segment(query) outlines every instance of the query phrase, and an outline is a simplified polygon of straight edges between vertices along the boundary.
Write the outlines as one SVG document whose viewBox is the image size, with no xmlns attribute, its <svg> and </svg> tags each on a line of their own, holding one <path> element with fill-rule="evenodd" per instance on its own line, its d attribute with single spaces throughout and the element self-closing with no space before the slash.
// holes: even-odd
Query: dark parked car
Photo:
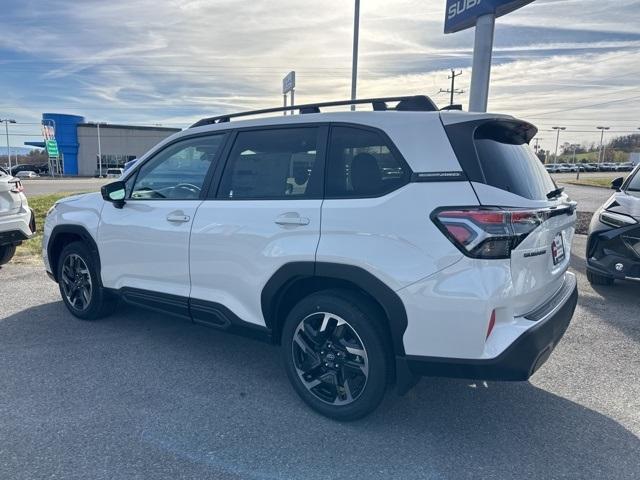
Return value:
<svg viewBox="0 0 640 480">
<path fill-rule="evenodd" d="M 594 172 L 598 171 L 598 165 L 594 163 L 584 163 L 586 164 L 582 164 L 582 167 L 585 169 L 582 171 L 589 172 Z"/>
<path fill-rule="evenodd" d="M 640 281 L 640 166 L 638 165 L 625 181 L 623 177 L 616 178 L 611 185 L 617 192 L 608 199 L 602 207 L 596 211 L 591 221 L 587 246 L 587 277 L 592 284 L 599 285 L 612 285 L 615 279 L 620 279 Z"/>
<path fill-rule="evenodd" d="M 12 167 L 11 170 L 11 175 L 15 176 L 22 171 L 32 171 L 38 174 L 48 174 L 48 164 L 20 164 Z"/>
</svg>

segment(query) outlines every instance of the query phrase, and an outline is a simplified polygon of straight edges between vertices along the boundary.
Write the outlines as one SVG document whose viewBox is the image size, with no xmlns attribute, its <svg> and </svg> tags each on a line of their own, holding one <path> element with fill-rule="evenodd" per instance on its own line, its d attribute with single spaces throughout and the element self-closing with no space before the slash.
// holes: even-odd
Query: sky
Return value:
<svg viewBox="0 0 640 480">
<path fill-rule="evenodd" d="M 350 97 L 354 0 L 329 0 L 306 2 L 287 0 L 61 0 L 2 0 L 0 27 L 0 118 L 14 118 L 20 123 L 11 127 L 11 143 L 20 145 L 27 140 L 38 140 L 41 112 L 82 114 L 88 121 L 179 127 L 183 128 L 208 115 L 281 105 L 281 78 L 290 70 L 297 71 L 296 103 L 345 99 Z M 611 126 L 608 137 L 640 132 L 640 0 L 539 0 L 497 20 L 488 111 L 511 114 L 538 125 L 541 145 L 553 151 L 556 138 L 552 126 L 565 126 L 560 142 L 599 143 L 598 125 Z M 465 91 L 455 99 L 467 109 L 473 44 L 473 30 L 444 35 L 445 0 L 361 0 L 358 97 L 427 94 L 440 106 L 448 104 L 448 96 L 438 91 L 449 87 L 449 68 L 463 71 L 455 86 Z"/>
</svg>

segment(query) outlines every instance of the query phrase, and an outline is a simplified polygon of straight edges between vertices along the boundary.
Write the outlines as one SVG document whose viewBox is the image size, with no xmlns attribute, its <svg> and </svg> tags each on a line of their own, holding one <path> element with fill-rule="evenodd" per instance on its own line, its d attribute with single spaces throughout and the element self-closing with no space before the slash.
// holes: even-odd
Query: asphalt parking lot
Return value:
<svg viewBox="0 0 640 480">
<path fill-rule="evenodd" d="M 546 478 L 640 478 L 640 318 L 638 313 L 640 285 L 626 284 L 592 289 L 584 277 L 584 236 L 575 241 L 572 269 L 578 273 L 581 295 L 572 325 L 551 358 L 528 383 L 476 383 L 462 380 L 424 379 L 404 398 L 389 393 L 381 408 L 365 420 L 343 425 L 314 414 L 296 397 L 285 376 L 277 348 L 142 310 L 122 308 L 110 318 L 95 322 L 81 322 L 66 312 L 57 291 L 40 266 L 11 264 L 0 269 L 0 479 L 138 479 L 291 479 Z"/>
</svg>

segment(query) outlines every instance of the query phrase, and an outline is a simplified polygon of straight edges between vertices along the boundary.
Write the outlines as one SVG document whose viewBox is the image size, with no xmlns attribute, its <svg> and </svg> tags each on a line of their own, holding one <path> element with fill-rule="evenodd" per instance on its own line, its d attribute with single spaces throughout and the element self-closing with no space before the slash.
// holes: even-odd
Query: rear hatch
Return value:
<svg viewBox="0 0 640 480">
<path fill-rule="evenodd" d="M 473 221 L 490 234 L 489 243 L 493 234 L 497 240 L 502 235 L 510 239 L 501 243 L 496 240 L 495 244 L 510 251 L 502 258 L 510 258 L 513 285 L 514 315 L 525 315 L 546 302 L 561 288 L 569 262 L 576 218 L 575 205 L 556 185 L 529 144 L 538 130 L 531 124 L 508 117 L 484 115 L 469 121 L 462 121 L 462 115 L 455 116 L 443 114 L 443 122 L 453 148 L 483 208 L 494 214 Z"/>
</svg>

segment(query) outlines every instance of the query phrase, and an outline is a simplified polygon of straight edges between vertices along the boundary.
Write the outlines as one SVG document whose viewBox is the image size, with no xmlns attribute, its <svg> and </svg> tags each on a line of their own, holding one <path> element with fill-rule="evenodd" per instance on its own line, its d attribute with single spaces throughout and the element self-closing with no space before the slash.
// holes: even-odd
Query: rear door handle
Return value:
<svg viewBox="0 0 640 480">
<path fill-rule="evenodd" d="M 289 225 L 302 226 L 310 224 L 310 219 L 306 217 L 302 217 L 296 212 L 288 212 L 278 216 L 275 221 L 276 224 L 281 225 Z"/>
<path fill-rule="evenodd" d="M 179 211 L 177 212 L 172 212 L 168 214 L 166 218 L 168 222 L 184 223 L 188 222 L 190 220 L 190 216 L 186 215 L 183 212 Z"/>
</svg>

